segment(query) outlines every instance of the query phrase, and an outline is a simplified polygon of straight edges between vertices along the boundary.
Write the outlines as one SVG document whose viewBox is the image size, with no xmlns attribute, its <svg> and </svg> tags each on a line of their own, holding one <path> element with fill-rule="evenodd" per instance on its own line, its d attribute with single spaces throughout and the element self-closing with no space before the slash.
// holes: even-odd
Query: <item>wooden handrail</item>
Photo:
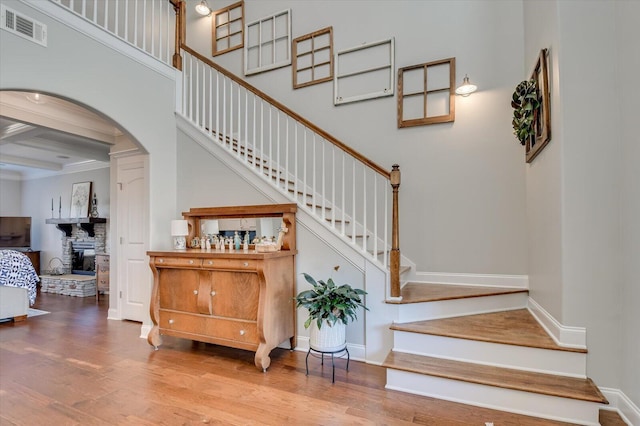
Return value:
<svg viewBox="0 0 640 426">
<path fill-rule="evenodd" d="M 185 21 L 186 9 L 185 2 L 181 0 L 168 0 L 173 7 L 176 15 L 175 22 L 175 50 L 172 59 L 173 67 L 181 71 L 182 69 L 182 60 L 180 47 L 186 38 L 186 28 Z"/>
<path fill-rule="evenodd" d="M 398 205 L 398 193 L 401 180 L 399 165 L 394 164 L 390 176 L 390 180 L 393 192 L 392 209 L 392 246 L 390 256 L 390 293 L 391 297 L 400 297 L 401 293 L 399 272 L 400 268 L 399 222 Z"/>
<path fill-rule="evenodd" d="M 390 179 L 390 172 L 342 142 L 333 136 L 268 95 L 238 77 L 221 66 L 213 62 L 182 43 L 181 49 L 213 68 L 257 96 L 263 99 L 286 114 L 293 118 L 321 136 L 328 141 L 370 168 L 387 179 Z"/>
<path fill-rule="evenodd" d="M 399 216 L 398 196 L 401 177 L 399 166 L 395 163 L 390 172 L 379 165 L 345 144 L 330 134 L 276 100 L 235 75 L 223 67 L 208 59 L 186 45 L 185 1 L 181 0 L 169 0 L 176 10 L 176 51 L 173 57 L 173 66 L 179 70 L 183 70 L 183 62 L 180 52 L 183 50 L 224 75 L 248 91 L 259 97 L 316 133 L 332 144 L 370 168 L 374 171 L 390 181 L 393 193 L 392 204 L 392 242 L 389 262 L 390 272 L 390 297 L 401 297 L 400 278 Z"/>
</svg>

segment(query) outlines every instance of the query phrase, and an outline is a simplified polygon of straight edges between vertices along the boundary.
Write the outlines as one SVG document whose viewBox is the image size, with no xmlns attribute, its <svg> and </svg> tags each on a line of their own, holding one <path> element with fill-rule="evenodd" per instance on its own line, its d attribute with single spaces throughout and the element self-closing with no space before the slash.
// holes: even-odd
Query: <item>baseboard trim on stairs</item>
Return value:
<svg viewBox="0 0 640 426">
<path fill-rule="evenodd" d="M 438 284 L 449 284 L 472 285 L 502 287 L 528 288 L 528 275 L 511 275 L 489 274 L 476 274 L 454 273 L 420 272 L 416 272 L 416 281 L 433 283 Z"/>
<path fill-rule="evenodd" d="M 565 326 L 560 323 L 541 306 L 530 297 L 528 298 L 528 309 L 540 324 L 557 344 L 564 347 L 572 348 L 587 349 L 586 342 L 586 329 L 582 327 L 575 327 Z"/>
<path fill-rule="evenodd" d="M 422 375 L 415 375 L 409 372 L 391 369 L 387 369 L 387 384 L 384 388 L 398 391 L 486 408 L 546 419 L 594 426 L 599 425 L 597 421 L 599 404 L 564 398 L 556 398 L 552 396 L 527 392 L 480 385 L 462 381 L 457 381 L 439 377 Z"/>
<path fill-rule="evenodd" d="M 610 405 L 607 409 L 613 409 L 618 412 L 625 422 L 630 425 L 640 425 L 640 408 L 633 403 L 621 390 L 617 389 L 599 387 L 600 390 L 607 399 Z"/>
</svg>

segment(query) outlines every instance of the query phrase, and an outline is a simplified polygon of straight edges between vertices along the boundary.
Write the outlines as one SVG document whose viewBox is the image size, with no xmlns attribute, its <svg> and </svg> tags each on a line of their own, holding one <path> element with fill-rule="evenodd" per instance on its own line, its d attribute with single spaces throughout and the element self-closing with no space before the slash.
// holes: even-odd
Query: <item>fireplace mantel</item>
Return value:
<svg viewBox="0 0 640 426">
<path fill-rule="evenodd" d="M 90 237 L 95 237 L 94 224 L 101 224 L 107 222 L 107 218 L 102 218 L 88 217 L 86 218 L 56 218 L 46 219 L 46 224 L 55 224 L 60 231 L 64 232 L 67 237 L 71 237 L 72 233 L 72 228 L 74 224 L 85 230 Z"/>
</svg>

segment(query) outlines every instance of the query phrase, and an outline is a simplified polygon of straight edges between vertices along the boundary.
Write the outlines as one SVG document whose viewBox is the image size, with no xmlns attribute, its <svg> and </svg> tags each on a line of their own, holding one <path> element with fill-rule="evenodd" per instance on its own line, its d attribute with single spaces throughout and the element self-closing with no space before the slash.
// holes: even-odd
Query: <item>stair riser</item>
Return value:
<svg viewBox="0 0 640 426">
<path fill-rule="evenodd" d="M 394 351 L 416 354 L 503 367 L 582 378 L 586 378 L 586 354 L 572 352 L 551 350 L 494 343 L 400 331 L 395 330 L 394 335 Z"/>
<path fill-rule="evenodd" d="M 599 425 L 598 418 L 598 412 L 601 404 L 544 395 L 471 383 L 391 369 L 387 369 L 387 383 L 386 388 L 399 391 L 499 410 L 549 419 L 574 423 L 584 425 Z"/>
<path fill-rule="evenodd" d="M 491 296 L 476 297 L 429 302 L 402 304 L 399 308 L 399 316 L 397 322 L 401 323 L 407 322 L 427 320 L 502 311 L 525 308 L 527 303 L 528 295 L 525 291 L 521 293 L 515 293 Z"/>
</svg>

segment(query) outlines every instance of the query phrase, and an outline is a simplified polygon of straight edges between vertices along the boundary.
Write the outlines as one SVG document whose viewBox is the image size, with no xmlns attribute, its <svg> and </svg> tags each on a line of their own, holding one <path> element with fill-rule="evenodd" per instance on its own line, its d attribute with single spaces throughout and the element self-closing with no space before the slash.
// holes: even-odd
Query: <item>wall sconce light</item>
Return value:
<svg viewBox="0 0 640 426">
<path fill-rule="evenodd" d="M 195 6 L 195 9 L 197 13 L 204 16 L 208 16 L 211 15 L 212 11 L 209 7 L 206 0 L 201 0 L 200 3 Z"/>
<path fill-rule="evenodd" d="M 455 91 L 456 94 L 465 97 L 469 96 L 469 95 L 477 90 L 477 86 L 470 83 L 470 81 L 468 77 L 469 76 L 465 74 L 465 76 L 463 80 L 462 85 L 458 87 Z"/>
<path fill-rule="evenodd" d="M 171 234 L 173 238 L 174 245 L 174 249 L 179 250 L 186 250 L 186 237 L 188 234 L 188 224 L 187 220 L 171 220 Z"/>
</svg>

